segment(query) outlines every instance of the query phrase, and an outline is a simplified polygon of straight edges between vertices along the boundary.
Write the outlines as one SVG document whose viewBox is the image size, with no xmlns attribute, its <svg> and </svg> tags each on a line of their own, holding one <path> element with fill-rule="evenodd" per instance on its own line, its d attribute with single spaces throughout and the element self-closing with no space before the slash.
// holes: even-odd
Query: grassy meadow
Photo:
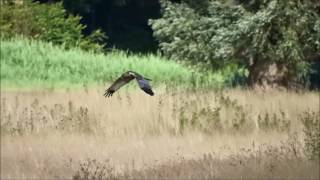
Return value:
<svg viewBox="0 0 320 180">
<path fill-rule="evenodd" d="M 105 54 L 99 54 L 82 51 L 81 49 L 77 48 L 66 50 L 62 47 L 57 46 L 39 41 L 22 38 L 16 38 L 8 40 L 1 40 L 1 83 L 2 87 L 13 89 L 16 88 L 58 88 L 91 86 L 102 85 L 115 79 L 124 72 L 128 70 L 137 71 L 147 77 L 152 77 L 152 81 L 153 85 L 169 84 L 183 86 L 213 86 L 218 87 L 222 85 L 225 79 L 222 72 L 208 73 L 198 70 L 193 70 L 183 65 L 153 54 L 143 55 L 128 55 L 128 53 L 121 51 L 110 51 Z"/>
<path fill-rule="evenodd" d="M 71 90 L 11 91 L 2 91 L 1 110 L 1 179 L 12 178 L 24 179 L 61 178 L 87 179 L 100 177 L 113 179 L 188 178 L 219 178 L 277 178 L 284 179 L 288 178 L 319 179 L 319 164 L 317 160 L 310 160 L 306 148 L 303 120 L 308 119 L 312 122 L 319 122 L 318 108 L 319 108 L 318 93 L 297 94 L 292 92 L 273 92 L 269 94 L 245 90 L 228 90 L 222 93 L 208 91 L 198 92 L 168 91 L 164 89 L 158 89 L 155 97 L 148 97 L 140 91 L 121 91 L 111 98 L 102 97 L 103 87 L 94 89 L 69 91 Z"/>
<path fill-rule="evenodd" d="M 128 55 L 122 52 L 111 52 L 107 55 L 88 53 L 75 49 L 66 50 L 43 42 L 22 39 L 1 41 L 1 179 L 189 179 L 319 179 L 320 131 L 320 92 L 271 91 L 267 92 L 236 88 L 219 90 L 209 86 L 216 87 L 225 79 L 219 74 L 210 74 L 199 71 L 191 72 L 186 66 L 152 55 Z M 134 81 L 128 88 L 121 89 L 110 98 L 103 97 L 105 87 L 120 74 L 128 69 L 135 70 L 153 80 L 155 96 L 151 97 L 140 91 Z M 187 88 L 203 86 L 207 88 Z"/>
</svg>

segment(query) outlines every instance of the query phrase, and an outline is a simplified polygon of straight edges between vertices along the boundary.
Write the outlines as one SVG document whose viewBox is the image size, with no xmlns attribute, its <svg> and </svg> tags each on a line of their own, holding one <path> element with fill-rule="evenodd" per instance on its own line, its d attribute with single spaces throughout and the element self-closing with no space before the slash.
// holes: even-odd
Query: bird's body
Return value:
<svg viewBox="0 0 320 180">
<path fill-rule="evenodd" d="M 106 90 L 104 96 L 108 97 L 113 95 L 113 93 L 123 86 L 131 81 L 131 80 L 136 79 L 139 85 L 139 86 L 143 91 L 152 96 L 154 95 L 154 93 L 151 88 L 148 81 L 150 81 L 150 79 L 146 78 L 135 72 L 131 71 L 128 71 L 124 73 Z"/>
</svg>

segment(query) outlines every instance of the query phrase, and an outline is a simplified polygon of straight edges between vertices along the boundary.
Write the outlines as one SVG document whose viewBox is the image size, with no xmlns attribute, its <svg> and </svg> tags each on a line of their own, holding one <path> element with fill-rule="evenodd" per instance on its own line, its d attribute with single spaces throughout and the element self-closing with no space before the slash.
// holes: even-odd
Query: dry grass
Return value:
<svg viewBox="0 0 320 180">
<path fill-rule="evenodd" d="M 139 91 L 129 91 L 125 89 L 116 94 L 112 98 L 106 99 L 102 96 L 104 88 L 94 89 L 87 89 L 82 90 L 14 91 L 1 91 L 1 179 L 12 178 L 76 178 L 93 176 L 99 178 L 99 169 L 95 175 L 90 173 L 97 167 L 102 168 L 100 176 L 106 178 L 182 178 L 194 178 L 198 177 L 209 178 L 274 178 L 278 177 L 309 178 L 319 179 L 319 166 L 315 163 L 307 160 L 304 154 L 302 124 L 299 119 L 299 115 L 306 111 L 319 112 L 319 95 L 315 93 L 273 92 L 265 93 L 241 90 L 229 90 L 222 93 L 210 91 L 196 92 L 168 92 L 165 88 L 158 90 L 156 97 L 150 97 Z M 294 143 L 290 137 L 295 134 Z M 296 150 L 292 150 L 293 145 Z"/>
<path fill-rule="evenodd" d="M 254 143 L 250 146 L 243 148 L 224 157 L 217 153 L 204 154 L 202 158 L 188 160 L 188 159 L 181 158 L 177 160 L 172 160 L 157 166 L 147 167 L 146 169 L 138 171 L 132 171 L 123 175 L 124 179 L 128 177 L 134 177 L 134 179 L 148 179 L 151 177 L 157 179 L 174 177 L 176 179 L 297 179 L 315 179 L 319 178 L 319 166 L 317 161 L 309 161 L 303 158 L 302 146 L 296 141 L 292 141 L 290 139 L 277 146 L 263 145 L 256 147 Z M 222 150 L 227 151 L 227 148 Z"/>
</svg>

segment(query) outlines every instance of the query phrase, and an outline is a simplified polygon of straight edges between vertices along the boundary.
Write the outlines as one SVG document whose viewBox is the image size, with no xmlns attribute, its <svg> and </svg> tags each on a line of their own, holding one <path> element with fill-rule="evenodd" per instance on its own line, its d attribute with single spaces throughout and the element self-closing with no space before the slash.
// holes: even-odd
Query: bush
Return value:
<svg viewBox="0 0 320 180">
<path fill-rule="evenodd" d="M 105 37 L 104 33 L 99 30 L 94 31 L 92 34 L 86 37 L 82 34 L 82 30 L 87 26 L 80 24 L 81 17 L 67 14 L 61 3 L 41 4 L 37 2 L 33 2 L 28 0 L 20 3 L 12 3 L 5 1 L 1 1 L 1 11 L 0 24 L 1 38 L 11 38 L 17 35 L 22 35 L 31 38 L 39 39 L 61 45 L 62 43 L 67 48 L 69 48 L 77 46 L 85 50 L 101 51 L 105 45 L 102 42 Z"/>
</svg>

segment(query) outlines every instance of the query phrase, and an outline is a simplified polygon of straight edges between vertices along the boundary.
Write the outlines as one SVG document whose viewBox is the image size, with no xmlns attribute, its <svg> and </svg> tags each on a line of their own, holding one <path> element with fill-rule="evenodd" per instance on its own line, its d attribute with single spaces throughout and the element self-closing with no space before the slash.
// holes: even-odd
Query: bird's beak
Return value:
<svg viewBox="0 0 320 180">
<path fill-rule="evenodd" d="M 144 78 L 145 80 L 152 81 L 152 80 L 148 78 Z"/>
</svg>

